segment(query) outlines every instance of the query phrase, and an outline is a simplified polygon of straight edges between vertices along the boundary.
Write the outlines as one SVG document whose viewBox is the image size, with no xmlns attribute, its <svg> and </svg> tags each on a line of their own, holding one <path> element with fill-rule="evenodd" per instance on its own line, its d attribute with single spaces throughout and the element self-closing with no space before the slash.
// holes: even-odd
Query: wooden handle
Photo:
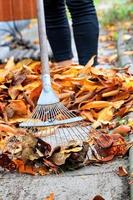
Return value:
<svg viewBox="0 0 133 200">
<path fill-rule="evenodd" d="M 37 10 L 38 26 L 39 37 L 40 45 L 41 56 L 42 70 L 42 75 L 49 74 L 50 74 L 49 69 L 48 54 L 47 38 L 46 33 L 46 29 L 45 16 L 44 5 L 43 0 L 37 0 Z"/>
</svg>

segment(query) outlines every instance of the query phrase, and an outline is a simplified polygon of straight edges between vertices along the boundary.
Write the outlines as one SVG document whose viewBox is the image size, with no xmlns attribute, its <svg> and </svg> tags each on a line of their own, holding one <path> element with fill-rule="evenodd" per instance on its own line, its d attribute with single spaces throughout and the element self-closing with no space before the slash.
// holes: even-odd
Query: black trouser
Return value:
<svg viewBox="0 0 133 200">
<path fill-rule="evenodd" d="M 70 30 L 67 17 L 66 14 L 66 4 L 71 14 L 73 26 L 74 37 L 78 54 L 79 62 L 80 64 L 85 65 L 88 61 L 93 55 L 97 55 L 98 41 L 99 29 L 98 22 L 94 5 L 92 0 L 44 0 L 45 4 L 46 25 L 48 38 L 52 49 L 55 61 L 62 61 L 67 60 L 72 58 L 73 56 L 71 45 L 71 39 Z M 95 63 L 96 65 L 96 61 L 95 59 Z"/>
</svg>

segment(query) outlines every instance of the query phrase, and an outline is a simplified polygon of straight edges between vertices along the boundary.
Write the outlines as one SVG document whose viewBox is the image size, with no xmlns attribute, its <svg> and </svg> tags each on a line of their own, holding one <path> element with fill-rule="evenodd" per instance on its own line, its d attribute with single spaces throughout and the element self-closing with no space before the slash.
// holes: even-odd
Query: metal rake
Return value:
<svg viewBox="0 0 133 200">
<path fill-rule="evenodd" d="M 71 140 L 78 140 L 85 141 L 88 136 L 89 131 L 89 127 L 84 126 L 82 125 L 84 120 L 82 117 L 77 116 L 72 112 L 67 109 L 59 100 L 59 99 L 54 92 L 51 85 L 50 72 L 49 68 L 48 53 L 47 43 L 46 30 L 45 17 L 43 0 L 37 0 L 37 7 L 38 23 L 38 27 L 40 46 L 41 57 L 42 71 L 42 82 L 43 88 L 35 109 L 29 119 L 28 119 L 20 124 L 20 127 L 27 128 L 32 133 L 36 135 L 45 137 L 45 141 L 49 143 L 54 146 L 61 145 Z"/>
</svg>

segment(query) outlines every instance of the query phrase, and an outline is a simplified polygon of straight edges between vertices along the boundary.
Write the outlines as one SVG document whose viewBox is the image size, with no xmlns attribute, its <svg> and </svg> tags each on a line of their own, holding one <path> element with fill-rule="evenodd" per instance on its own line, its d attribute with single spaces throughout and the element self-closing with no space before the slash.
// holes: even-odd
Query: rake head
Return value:
<svg viewBox="0 0 133 200">
<path fill-rule="evenodd" d="M 56 146 L 61 145 L 67 143 L 72 140 L 84 141 L 87 139 L 89 131 L 89 127 L 83 126 L 84 119 L 81 117 L 77 117 L 74 113 L 70 111 L 61 103 L 54 103 L 56 104 L 44 105 L 37 105 L 37 106 L 32 114 L 30 118 L 20 124 L 20 127 L 28 129 L 31 133 L 36 135 L 37 136 L 44 137 L 44 140 L 53 146 Z"/>
</svg>

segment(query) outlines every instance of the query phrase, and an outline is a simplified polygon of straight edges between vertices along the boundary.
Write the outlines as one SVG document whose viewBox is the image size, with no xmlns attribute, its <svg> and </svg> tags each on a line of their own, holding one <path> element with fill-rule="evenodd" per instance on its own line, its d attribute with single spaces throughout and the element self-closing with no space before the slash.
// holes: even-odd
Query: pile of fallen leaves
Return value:
<svg viewBox="0 0 133 200">
<path fill-rule="evenodd" d="M 121 156 L 125 155 L 132 143 L 127 142 L 124 138 L 120 133 L 124 132 L 127 135 L 132 129 L 126 126 L 117 128 L 112 134 L 104 133 L 100 131 L 97 131 L 93 129 L 90 131 L 88 140 L 84 142 L 75 141 L 71 141 L 67 144 L 63 146 L 59 146 L 53 149 L 52 150 L 50 145 L 41 139 L 30 134 L 26 131 L 19 128 L 16 128 L 1 122 L 0 125 L 0 166 L 5 170 L 13 171 L 17 171 L 21 173 L 26 173 L 34 175 L 36 174 L 45 175 L 51 173 L 58 173 L 64 170 L 71 170 L 76 169 L 85 165 L 96 163 L 101 163 L 106 162 L 111 160 L 117 156 Z"/>
<path fill-rule="evenodd" d="M 63 104 L 72 110 L 77 111 L 89 121 L 93 123 L 93 127 L 98 127 L 102 123 L 106 123 L 111 121 L 117 117 L 122 117 L 133 110 L 133 77 L 128 72 L 128 68 L 122 69 L 102 69 L 104 68 L 99 69 L 91 66 L 92 64 L 92 59 L 85 67 L 77 65 L 71 66 L 67 68 L 59 68 L 58 66 L 52 67 L 53 71 L 52 73 L 54 82 L 53 83 L 54 88 L 57 92 Z"/>
<path fill-rule="evenodd" d="M 11 171 L 18 171 L 24 173 L 44 175 L 53 172 L 58 174 L 60 170 L 73 169 L 92 163 L 102 163 L 111 160 L 116 156 L 121 156 L 125 155 L 127 151 L 132 144 L 127 142 L 123 137 L 132 131 L 133 123 L 132 119 L 128 120 L 128 125 L 116 128 L 119 124 L 116 119 L 126 116 L 128 113 L 133 111 L 133 76 L 128 73 L 128 68 L 118 69 L 100 69 L 92 67 L 93 59 L 85 66 L 75 65 L 64 67 L 60 67 L 54 64 L 50 64 L 51 66 L 52 85 L 63 104 L 75 112 L 85 117 L 86 121 L 94 126 L 89 135 L 88 140 L 82 143 L 77 141 L 72 141 L 64 146 L 59 146 L 52 150 L 51 146 L 38 137 L 31 135 L 28 131 L 17 128 L 18 123 L 28 117 L 35 107 L 42 88 L 41 80 L 40 79 L 41 69 L 40 62 L 35 61 L 28 59 L 15 64 L 12 58 L 11 58 L 6 65 L 1 65 L 0 68 L 0 146 L 0 166 L 4 169 Z M 101 127 L 102 129 L 98 131 L 93 128 L 95 128 Z M 113 134 L 108 134 L 110 130 Z"/>
<path fill-rule="evenodd" d="M 54 89 L 58 95 L 63 104 L 70 109 L 83 116 L 90 122 L 94 124 L 94 127 L 98 127 L 100 123 L 104 123 L 112 121 L 115 117 L 122 117 L 126 115 L 133 110 L 133 76 L 128 73 L 128 68 L 118 69 L 114 68 L 110 69 L 100 69 L 92 67 L 93 63 L 93 59 L 84 67 L 77 64 L 65 67 L 60 67 L 51 63 L 51 68 L 52 84 Z M 0 66 L 0 115 L 1 119 L 7 122 L 14 123 L 20 122 L 32 112 L 36 104 L 38 98 L 40 94 L 42 87 L 40 77 L 41 69 L 40 62 L 33 61 L 30 59 L 24 60 L 16 64 L 15 64 L 11 58 L 6 65 Z"/>
</svg>

